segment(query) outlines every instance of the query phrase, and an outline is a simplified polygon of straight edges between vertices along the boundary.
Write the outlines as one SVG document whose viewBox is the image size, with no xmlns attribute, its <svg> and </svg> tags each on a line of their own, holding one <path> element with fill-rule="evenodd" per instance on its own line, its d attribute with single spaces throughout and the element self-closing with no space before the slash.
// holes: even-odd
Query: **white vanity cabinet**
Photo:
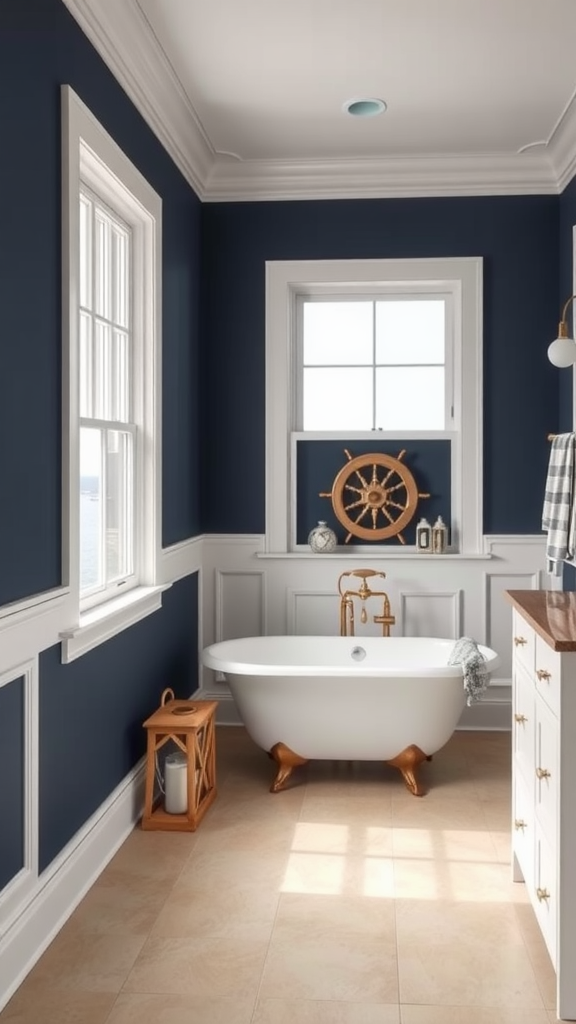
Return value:
<svg viewBox="0 0 576 1024">
<path fill-rule="evenodd" d="M 557 976 L 557 1014 L 561 1019 L 576 1020 L 576 593 L 533 591 L 508 591 L 513 607 L 512 814 L 513 880 L 525 883 Z"/>
</svg>

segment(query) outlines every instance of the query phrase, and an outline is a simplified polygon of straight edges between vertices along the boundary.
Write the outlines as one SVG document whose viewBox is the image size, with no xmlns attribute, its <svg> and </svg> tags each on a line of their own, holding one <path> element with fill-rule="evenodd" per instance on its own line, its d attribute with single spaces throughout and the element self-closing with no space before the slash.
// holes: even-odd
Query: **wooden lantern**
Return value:
<svg viewBox="0 0 576 1024">
<path fill-rule="evenodd" d="M 215 723 L 216 701 L 196 700 L 175 700 L 173 691 L 168 688 L 162 693 L 161 706 L 142 724 L 147 731 L 147 746 L 145 804 L 141 825 L 144 830 L 194 831 L 216 796 L 215 743 Z M 162 803 L 154 808 L 154 795 L 157 759 L 157 752 L 171 741 L 186 757 L 187 807 L 183 813 L 169 813 Z"/>
</svg>

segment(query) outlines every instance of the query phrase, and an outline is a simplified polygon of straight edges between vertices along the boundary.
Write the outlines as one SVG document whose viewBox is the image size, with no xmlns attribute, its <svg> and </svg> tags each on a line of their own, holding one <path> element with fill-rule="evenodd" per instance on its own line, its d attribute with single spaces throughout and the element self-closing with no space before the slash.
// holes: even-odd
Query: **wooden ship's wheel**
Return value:
<svg viewBox="0 0 576 1024">
<path fill-rule="evenodd" d="M 344 448 L 348 461 L 336 475 L 331 492 L 320 492 L 320 497 L 331 498 L 334 511 L 339 522 L 348 531 L 345 544 L 354 536 L 369 541 L 381 541 L 397 536 L 400 543 L 406 544 L 401 532 L 412 519 L 417 509 L 418 499 L 431 497 L 429 493 L 419 492 L 414 476 L 402 461 L 407 450 L 401 450 L 396 458 L 382 453 L 373 453 L 354 457 Z"/>
</svg>

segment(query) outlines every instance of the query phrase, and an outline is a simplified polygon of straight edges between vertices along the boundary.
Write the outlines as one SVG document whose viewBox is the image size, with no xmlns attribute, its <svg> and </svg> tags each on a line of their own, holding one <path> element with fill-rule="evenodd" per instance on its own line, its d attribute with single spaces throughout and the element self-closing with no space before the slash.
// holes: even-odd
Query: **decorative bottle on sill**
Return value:
<svg viewBox="0 0 576 1024">
<path fill-rule="evenodd" d="M 432 529 L 432 549 L 434 554 L 441 554 L 446 552 L 447 548 L 447 535 L 448 533 L 446 525 L 443 520 L 439 515 Z"/>
<path fill-rule="evenodd" d="M 311 549 L 315 553 L 331 553 L 337 548 L 337 538 L 335 532 L 329 527 L 325 521 L 319 521 L 316 527 L 311 530 L 308 537 L 308 543 Z"/>
<path fill-rule="evenodd" d="M 423 517 L 420 520 L 416 528 L 416 548 L 419 553 L 432 553 L 432 529 L 427 519 Z"/>
</svg>

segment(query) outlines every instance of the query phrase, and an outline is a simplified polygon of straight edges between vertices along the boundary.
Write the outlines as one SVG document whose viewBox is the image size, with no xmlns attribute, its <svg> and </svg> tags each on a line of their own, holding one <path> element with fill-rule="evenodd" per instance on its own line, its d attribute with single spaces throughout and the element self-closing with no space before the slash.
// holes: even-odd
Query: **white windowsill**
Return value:
<svg viewBox="0 0 576 1024">
<path fill-rule="evenodd" d="M 81 615 L 79 624 L 60 633 L 62 644 L 62 663 L 69 663 L 159 609 L 162 603 L 162 592 L 168 589 L 172 584 L 138 587 L 127 593 Z"/>
<path fill-rule="evenodd" d="M 373 559 L 422 561 L 423 562 L 447 560 L 465 561 L 474 560 L 489 560 L 495 557 L 491 552 L 471 553 L 447 553 L 443 554 L 419 553 L 415 551 L 398 550 L 393 552 L 366 548 L 361 551 L 355 551 L 324 553 L 320 554 L 309 551 L 275 552 L 256 552 L 255 557 L 259 559 L 290 559 L 351 560 L 357 561 L 362 557 Z"/>
</svg>

